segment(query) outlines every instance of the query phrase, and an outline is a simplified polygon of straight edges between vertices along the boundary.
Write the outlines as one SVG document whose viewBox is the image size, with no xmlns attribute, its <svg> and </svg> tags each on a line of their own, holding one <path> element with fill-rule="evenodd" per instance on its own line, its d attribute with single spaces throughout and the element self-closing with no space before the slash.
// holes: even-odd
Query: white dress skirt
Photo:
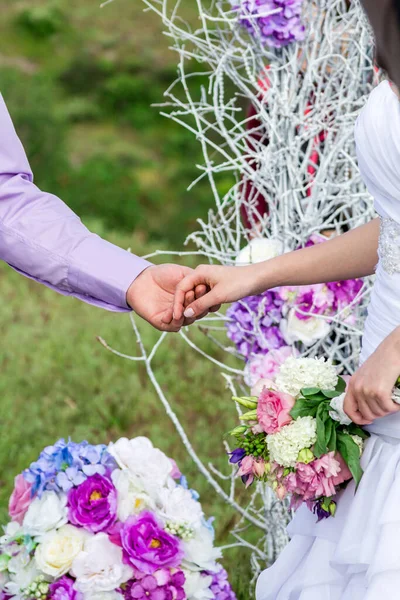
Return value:
<svg viewBox="0 0 400 600">
<path fill-rule="evenodd" d="M 256 593 L 256 600 L 400 600 L 400 412 L 377 420 L 367 428 L 372 437 L 367 441 L 362 459 L 364 475 L 357 491 L 353 482 L 339 495 L 336 517 L 316 523 L 316 517 L 305 506 L 299 509 L 288 529 L 291 540 L 274 565 L 262 573 L 258 581 Z M 355 130 L 359 165 L 365 182 L 375 201 L 375 207 L 381 219 L 380 257 L 363 337 L 361 362 L 365 361 L 377 347 L 400 323 L 400 102 L 388 82 L 382 82 L 372 93 L 357 122 Z"/>
</svg>

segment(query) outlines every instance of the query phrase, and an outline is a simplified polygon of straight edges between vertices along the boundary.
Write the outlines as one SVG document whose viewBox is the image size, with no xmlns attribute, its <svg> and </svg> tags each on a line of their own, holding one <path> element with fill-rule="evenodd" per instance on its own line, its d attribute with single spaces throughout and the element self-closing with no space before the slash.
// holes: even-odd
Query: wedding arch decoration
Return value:
<svg viewBox="0 0 400 600">
<path fill-rule="evenodd" d="M 354 122 L 378 76 L 374 68 L 371 34 L 358 0 L 195 0 L 199 16 L 195 25 L 185 22 L 182 0 L 143 0 L 145 7 L 162 20 L 168 40 L 177 57 L 177 78 L 166 91 L 161 113 L 191 132 L 201 146 L 205 162 L 198 166 L 199 178 L 190 185 L 189 192 L 203 178 L 207 178 L 215 207 L 198 222 L 198 230 L 189 235 L 187 249 L 167 253 L 183 257 L 195 255 L 208 262 L 229 265 L 253 262 L 323 240 L 366 222 L 374 215 L 372 201 L 362 182 L 358 170 L 353 136 Z M 215 358 L 193 339 L 191 331 L 181 331 L 182 342 L 201 358 L 217 364 L 232 395 L 246 394 L 259 377 L 274 371 L 290 350 L 300 356 L 330 356 L 343 375 L 353 373 L 358 358 L 360 339 L 370 284 L 353 281 L 302 289 L 284 288 L 236 303 L 227 311 L 212 315 L 197 325 L 206 338 L 237 359 L 234 368 Z M 223 473 L 200 459 L 155 374 L 152 363 L 167 334 L 162 334 L 153 348 L 146 349 L 133 315 L 130 320 L 140 348 L 139 356 L 124 355 L 101 340 L 105 347 L 123 358 L 144 363 L 155 390 L 196 467 L 219 496 L 240 516 L 232 532 L 233 544 L 249 548 L 254 576 L 274 561 L 286 543 L 287 509 L 262 482 L 250 488 L 245 504 L 238 499 L 235 465 Z M 225 441 L 220 451 L 230 451 Z"/>
</svg>

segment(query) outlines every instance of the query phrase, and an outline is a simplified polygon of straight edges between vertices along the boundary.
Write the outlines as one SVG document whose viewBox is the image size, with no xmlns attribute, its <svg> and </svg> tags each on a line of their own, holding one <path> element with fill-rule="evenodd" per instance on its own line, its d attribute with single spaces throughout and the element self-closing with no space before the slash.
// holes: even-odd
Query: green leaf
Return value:
<svg viewBox="0 0 400 600">
<path fill-rule="evenodd" d="M 315 388 L 305 388 L 301 389 L 301 394 L 305 397 L 313 396 L 320 393 L 321 392 L 320 388 L 319 388 L 313 387 Z"/>
<path fill-rule="evenodd" d="M 359 448 L 349 434 L 341 432 L 338 432 L 337 438 L 338 440 L 338 450 L 342 456 L 350 471 L 355 481 L 357 486 L 358 486 L 361 480 L 363 473 L 360 463 L 360 453 Z"/>
<path fill-rule="evenodd" d="M 341 393 L 345 392 L 347 385 L 345 381 L 342 377 L 339 376 L 337 385 L 336 386 L 336 391 L 337 391 Z"/>
<path fill-rule="evenodd" d="M 317 413 L 318 407 L 321 401 L 319 400 L 315 401 L 310 399 L 305 398 L 298 400 L 293 408 L 290 412 L 291 417 L 296 420 L 300 417 L 309 416 L 315 417 Z"/>
<path fill-rule="evenodd" d="M 352 435 L 357 435 L 363 439 L 364 440 L 368 439 L 370 436 L 370 434 L 359 426 L 353 423 L 348 426 L 346 426 L 347 431 Z"/>
<path fill-rule="evenodd" d="M 333 421 L 331 421 L 332 425 L 332 428 L 330 437 L 327 443 L 327 446 L 330 452 L 336 452 L 337 450 L 337 427 Z"/>
<path fill-rule="evenodd" d="M 327 398 L 331 399 L 337 397 L 341 395 L 341 392 L 333 390 L 322 390 L 322 394 Z"/>
<path fill-rule="evenodd" d="M 331 430 L 327 431 L 332 422 L 331 418 L 329 417 L 329 413 L 327 405 L 321 402 L 318 407 L 316 418 L 317 422 L 317 441 L 314 447 L 314 453 L 317 458 L 321 457 L 324 454 L 328 452 L 327 442 L 329 439 L 331 434 Z"/>
</svg>

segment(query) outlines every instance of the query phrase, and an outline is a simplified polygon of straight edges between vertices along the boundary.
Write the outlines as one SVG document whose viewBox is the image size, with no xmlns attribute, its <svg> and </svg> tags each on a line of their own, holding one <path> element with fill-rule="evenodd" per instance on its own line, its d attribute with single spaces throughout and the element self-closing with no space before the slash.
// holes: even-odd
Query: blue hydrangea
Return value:
<svg viewBox="0 0 400 600">
<path fill-rule="evenodd" d="M 103 475 L 117 468 L 114 458 L 109 454 L 105 445 L 92 445 L 85 441 L 78 444 L 71 441 L 67 442 L 63 439 L 59 439 L 53 446 L 49 446 L 44 449 L 37 460 L 23 473 L 25 479 L 32 484 L 32 495 L 41 496 L 44 491 L 68 492 L 72 487 L 80 485 L 88 477 L 96 473 Z"/>
</svg>

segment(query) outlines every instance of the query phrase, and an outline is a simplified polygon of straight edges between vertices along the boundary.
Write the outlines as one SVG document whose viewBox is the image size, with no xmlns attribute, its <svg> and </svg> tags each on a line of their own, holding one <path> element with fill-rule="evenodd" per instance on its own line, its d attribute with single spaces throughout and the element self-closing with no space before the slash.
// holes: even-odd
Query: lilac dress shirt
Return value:
<svg viewBox="0 0 400 600">
<path fill-rule="evenodd" d="M 23 147 L 17 135 L 3 99 L 0 93 L 0 259 L 6 262 L 18 272 L 47 286 L 63 295 L 70 295 L 91 304 L 113 311 L 125 311 L 130 310 L 126 303 L 126 292 L 133 281 L 150 263 L 104 240 L 89 231 L 75 214 L 56 196 L 41 191 L 33 184 L 33 176 Z"/>
</svg>

